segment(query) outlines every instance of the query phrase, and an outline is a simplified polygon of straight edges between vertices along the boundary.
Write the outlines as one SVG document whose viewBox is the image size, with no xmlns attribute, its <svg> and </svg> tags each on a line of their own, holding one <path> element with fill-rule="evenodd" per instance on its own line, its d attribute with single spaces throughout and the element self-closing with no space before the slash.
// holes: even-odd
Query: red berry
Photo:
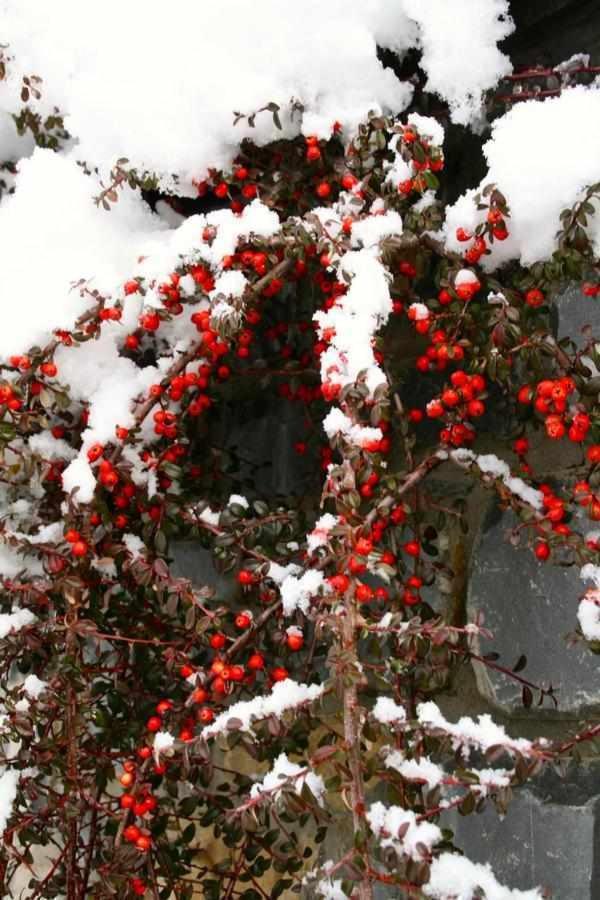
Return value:
<svg viewBox="0 0 600 900">
<path fill-rule="evenodd" d="M 338 593 L 345 593 L 348 589 L 350 582 L 349 576 L 342 574 L 338 574 L 328 578 L 328 582 L 334 591 Z"/>
<path fill-rule="evenodd" d="M 151 732 L 158 732 L 162 726 L 162 722 L 160 717 L 156 716 L 151 716 L 147 721 L 146 726 L 147 730 Z"/>
<path fill-rule="evenodd" d="M 265 667 L 265 661 L 263 655 L 255 651 L 249 658 L 247 664 L 247 668 L 252 671 L 256 671 L 261 670 Z"/>
<path fill-rule="evenodd" d="M 531 307 L 537 307 L 541 306 L 544 302 L 545 298 L 543 292 L 536 288 L 528 290 L 525 296 L 525 302 Z"/>
<path fill-rule="evenodd" d="M 226 637 L 221 633 L 217 633 L 212 635 L 210 639 L 210 646 L 214 649 L 218 650 L 224 648 L 226 641 Z"/>
<path fill-rule="evenodd" d="M 347 173 L 342 176 L 341 184 L 345 191 L 349 191 L 353 189 L 358 182 L 358 180 L 352 173 Z"/>
<path fill-rule="evenodd" d="M 361 583 L 356 586 L 355 595 L 357 601 L 362 602 L 367 602 L 373 599 L 374 593 L 373 588 L 363 583 Z"/>
<path fill-rule="evenodd" d="M 141 835 L 135 842 L 136 848 L 144 852 L 148 851 L 151 847 L 151 840 L 149 836 L 145 835 Z"/>
<path fill-rule="evenodd" d="M 87 457 L 90 462 L 95 462 L 103 455 L 104 449 L 103 444 L 95 443 L 88 449 L 87 453 Z"/>
<path fill-rule="evenodd" d="M 214 720 L 214 714 L 213 710 L 208 707 L 202 707 L 198 713 L 198 720 L 204 724 L 208 724 Z"/>
<path fill-rule="evenodd" d="M 291 628 L 288 632 L 286 638 L 287 645 L 290 650 L 296 652 L 301 649 L 304 643 L 304 638 L 302 632 L 298 629 Z"/>
<path fill-rule="evenodd" d="M 243 630 L 247 629 L 252 623 L 252 619 L 251 615 L 247 612 L 239 613 L 235 618 L 235 625 L 238 629 Z"/>
<path fill-rule="evenodd" d="M 373 545 L 372 541 L 366 538 L 359 538 L 356 543 L 354 548 L 356 553 L 361 556 L 367 556 L 371 553 L 373 549 Z"/>
<path fill-rule="evenodd" d="M 81 557 L 85 556 L 88 552 L 88 545 L 85 541 L 81 540 L 76 540 L 71 546 L 71 552 L 73 556 L 77 557 Z"/>
<path fill-rule="evenodd" d="M 547 560 L 550 555 L 550 547 L 547 542 L 543 541 L 538 541 L 535 546 L 534 552 L 538 560 L 543 561 Z"/>
<path fill-rule="evenodd" d="M 238 582 L 244 586 L 252 585 L 255 581 L 255 575 L 250 570 L 243 569 L 238 572 L 237 577 Z"/>
<path fill-rule="evenodd" d="M 415 557 L 419 556 L 420 552 L 420 544 L 416 541 L 410 541 L 405 543 L 403 547 L 405 554 Z"/>
<path fill-rule="evenodd" d="M 271 677 L 274 682 L 280 682 L 286 680 L 289 676 L 288 671 L 283 667 L 275 667 L 271 672 Z"/>
</svg>

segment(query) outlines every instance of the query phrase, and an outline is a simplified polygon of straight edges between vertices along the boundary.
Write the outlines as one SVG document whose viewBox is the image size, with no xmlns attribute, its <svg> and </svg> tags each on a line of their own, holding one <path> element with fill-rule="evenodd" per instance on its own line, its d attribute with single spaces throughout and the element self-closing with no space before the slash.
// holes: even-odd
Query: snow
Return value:
<svg viewBox="0 0 600 900">
<path fill-rule="evenodd" d="M 365 372 L 365 382 L 370 392 L 386 382 L 385 375 L 375 361 L 372 345 L 372 337 L 386 322 L 392 310 L 392 302 L 389 290 L 389 273 L 377 258 L 378 250 L 378 246 L 347 252 L 338 265 L 338 278 L 343 282 L 346 278 L 351 282 L 347 292 L 330 310 L 318 312 L 313 316 L 319 327 L 320 337 L 327 329 L 334 329 L 328 348 L 321 354 L 321 380 L 342 386 L 355 383 L 359 373 Z"/>
<path fill-rule="evenodd" d="M 493 123 L 492 137 L 483 147 L 489 170 L 478 189 L 468 191 L 448 210 L 445 226 L 446 243 L 449 249 L 462 253 L 468 245 L 458 242 L 455 230 L 460 226 L 470 231 L 485 218 L 485 211 L 476 211 L 475 195 L 484 185 L 495 184 L 505 195 L 511 214 L 507 222 L 509 237 L 502 242 L 494 241 L 492 253 L 481 260 L 483 268 L 490 270 L 510 259 L 518 259 L 525 265 L 550 258 L 555 247 L 555 236 L 560 227 L 560 211 L 576 204 L 586 186 L 600 180 L 600 88 L 579 86 L 563 90 L 560 96 L 539 101 L 525 101 L 514 105 L 512 109 Z M 589 227 L 597 253 L 600 248 L 600 218 L 595 214 Z M 585 140 L 577 140 L 575 165 L 572 144 L 569 140 L 556 140 L 556 134 L 578 136 L 585 132 Z"/>
<path fill-rule="evenodd" d="M 441 148 L 444 142 L 445 133 L 443 127 L 435 118 L 418 114 L 413 112 L 408 115 L 407 119 L 407 123 L 415 128 L 418 132 L 420 136 L 426 138 L 433 145 Z"/>
<path fill-rule="evenodd" d="M 442 839 L 442 833 L 438 826 L 428 822 L 417 823 L 415 812 L 396 806 L 386 807 L 382 802 L 373 803 L 366 813 L 366 817 L 372 830 L 379 838 L 380 843 L 383 848 L 392 847 L 400 854 L 406 854 L 416 861 L 423 858 L 421 846 L 429 850 Z M 409 826 L 402 837 L 398 837 L 400 829 L 404 826 Z"/>
<path fill-rule="evenodd" d="M 416 321 L 425 320 L 429 318 L 430 312 L 427 306 L 420 302 L 415 302 L 410 305 L 409 310 L 411 317 Z"/>
<path fill-rule="evenodd" d="M 30 564 L 29 557 L 25 556 L 6 544 L 0 544 L 0 577 L 12 578 L 24 569 L 28 569 Z M 0 614 L 0 623 L 2 620 L 2 614 Z M 1 631 L 1 624 L 0 627 L 0 637 L 2 636 Z"/>
<path fill-rule="evenodd" d="M 8 614 L 4 613 L 0 614 L 0 639 L 6 638 L 9 634 L 14 633 L 36 621 L 36 617 L 27 609 L 20 609 L 13 607 L 12 613 Z"/>
<path fill-rule="evenodd" d="M 7 768 L 0 777 L 0 834 L 3 834 L 7 826 L 8 821 L 11 815 L 16 797 L 20 774 L 18 770 Z"/>
<path fill-rule="evenodd" d="M 379 696 L 371 712 L 377 720 L 383 724 L 398 723 L 402 723 L 406 721 L 406 713 L 405 708 L 395 703 L 390 697 Z"/>
<path fill-rule="evenodd" d="M 342 883 L 341 879 L 321 879 L 316 885 L 314 889 L 323 900 L 348 900 L 348 895 L 344 893 L 341 887 Z"/>
<path fill-rule="evenodd" d="M 404 779 L 426 782 L 428 788 L 433 788 L 440 784 L 443 780 L 445 776 L 444 770 L 431 761 L 428 757 L 424 757 L 419 760 L 413 759 L 407 760 L 401 751 L 393 750 L 386 753 L 384 759 L 386 767 L 395 769 Z"/>
<path fill-rule="evenodd" d="M 457 723 L 451 723 L 447 721 L 436 704 L 432 700 L 418 705 L 417 709 L 418 722 L 427 729 L 438 729 L 450 735 L 454 749 L 462 748 L 468 755 L 471 749 L 476 749 L 484 752 L 492 746 L 501 745 L 508 752 L 526 755 L 531 751 L 532 745 L 530 741 L 524 738 L 510 738 L 503 727 L 495 724 L 489 714 L 480 715 L 477 721 L 467 716 L 461 717 Z"/>
<path fill-rule="evenodd" d="M 142 540 L 137 535 L 130 533 L 124 533 L 122 539 L 128 551 L 134 559 L 140 558 L 146 552 L 146 546 Z"/>
<path fill-rule="evenodd" d="M 289 616 L 298 609 L 305 614 L 309 611 L 310 600 L 322 590 L 327 591 L 329 587 L 321 571 L 314 569 L 307 569 L 300 577 L 290 574 L 285 577 L 280 587 L 280 592 L 284 614 Z"/>
<path fill-rule="evenodd" d="M 36 149 L 31 157 L 20 162 L 15 194 L 6 198 L 0 206 L 0 242 L 4 249 L 0 278 L 0 356 L 23 352 L 33 345 L 44 345 L 55 329 L 70 329 L 76 320 L 90 305 L 90 297 L 83 297 L 71 284 L 83 278 L 92 279 L 91 286 L 109 293 L 130 273 L 143 240 L 163 227 L 142 200 L 141 195 L 128 189 L 123 191 L 110 213 L 94 205 L 93 196 L 101 190 L 96 179 L 85 175 L 74 159 L 48 150 Z M 31 280 L 31 260 L 44 278 Z"/>
<path fill-rule="evenodd" d="M 132 167 L 158 174 L 167 188 L 178 178 L 178 192 L 193 194 L 192 179 L 203 178 L 208 168 L 228 168 L 242 139 L 249 136 L 259 143 L 301 132 L 328 137 L 336 119 L 349 131 L 372 110 L 403 110 L 413 91 L 380 64 L 376 55 L 376 42 L 401 52 L 417 42 L 417 27 L 406 17 L 403 4 L 377 0 L 349 5 L 342 0 L 333 0 L 325 6 L 317 0 L 307 0 L 300 6 L 286 5 L 284 12 L 277 0 L 256 0 L 251 15 L 234 0 L 192 6 L 184 0 L 174 0 L 167 17 L 157 1 L 130 0 L 125 6 L 115 0 L 107 0 L 96 15 L 74 0 L 60 0 L 50 9 L 33 0 L 2 0 L 3 41 L 9 44 L 15 60 L 9 71 L 12 81 L 0 96 L 0 105 L 10 107 L 15 84 L 22 73 L 42 76 L 42 100 L 32 107 L 47 110 L 56 104 L 66 115 L 66 127 L 78 142 L 77 156 L 106 173 L 118 158 L 127 157 Z M 250 114 L 271 102 L 279 104 L 283 131 L 277 131 L 271 112 L 259 113 L 253 129 L 244 119 L 234 126 L 234 111 Z M 305 112 L 292 114 L 291 100 L 303 104 Z"/>
<path fill-rule="evenodd" d="M 153 744 L 153 749 L 155 758 L 158 759 L 161 753 L 168 753 L 174 747 L 175 741 L 173 735 L 166 731 L 159 731 L 155 733 Z"/>
<path fill-rule="evenodd" d="M 597 588 L 588 590 L 578 605 L 577 618 L 583 634 L 586 639 L 592 641 L 600 641 L 600 589 Z"/>
<path fill-rule="evenodd" d="M 111 323 L 104 326 L 101 338 L 78 347 L 60 347 L 55 355 L 60 376 L 70 387 L 70 394 L 73 399 L 90 403 L 88 427 L 82 436 L 82 446 L 84 450 L 96 442 L 104 444 L 114 439 L 115 427 L 119 425 L 128 428 L 134 426 L 133 402 L 139 394 L 145 392 L 150 385 L 160 379 L 156 366 L 140 368 L 131 360 L 118 355 L 118 338 L 125 333 L 121 325 Z"/>
<path fill-rule="evenodd" d="M 64 440 L 55 438 L 49 431 L 45 431 L 30 436 L 27 443 L 30 450 L 34 453 L 45 459 L 50 460 L 60 459 L 71 460 L 76 455 L 76 451 Z"/>
<path fill-rule="evenodd" d="M 261 781 L 254 784 L 251 789 L 250 796 L 255 798 L 266 792 L 270 792 L 272 797 L 277 794 L 278 790 L 284 787 L 293 789 L 297 794 L 301 793 L 305 783 L 322 806 L 325 792 L 325 785 L 322 778 L 312 772 L 305 766 L 301 766 L 290 761 L 285 753 L 281 753 L 274 762 L 270 771 L 265 775 Z"/>
<path fill-rule="evenodd" d="M 511 775 L 509 771 L 502 769 L 483 769 L 481 770 L 475 770 L 475 774 L 478 776 L 480 784 L 479 793 L 484 796 L 500 788 L 508 787 L 510 785 Z"/>
<path fill-rule="evenodd" d="M 536 889 L 527 890 L 511 889 L 500 884 L 496 879 L 489 866 L 472 862 L 466 858 L 453 853 L 444 853 L 432 861 L 429 881 L 424 890 L 426 895 L 434 900 L 472 900 L 478 888 L 484 892 L 485 900 L 541 900 L 543 894 Z"/>
<path fill-rule="evenodd" d="M 600 566 L 597 566 L 591 563 L 587 563 L 580 569 L 580 576 L 583 581 L 592 581 L 596 588 L 600 589 Z"/>
<path fill-rule="evenodd" d="M 210 294 L 211 300 L 221 296 L 238 297 L 243 295 L 244 291 L 248 284 L 248 280 L 244 274 L 237 270 L 223 272 L 215 281 L 215 286 L 213 290 Z"/>
<path fill-rule="evenodd" d="M 241 286 L 239 276 L 220 281 L 226 273 L 221 273 L 220 268 L 224 256 L 233 254 L 240 240 L 253 234 L 267 239 L 279 231 L 280 223 L 278 214 L 257 199 L 245 206 L 240 216 L 227 209 L 220 209 L 204 215 L 194 215 L 184 220 L 180 226 L 161 235 L 160 244 L 154 242 L 148 249 L 152 252 L 138 264 L 136 272 L 148 279 L 165 278 L 180 261 L 204 261 L 212 268 L 219 270 L 216 284 L 222 284 L 223 288 L 218 293 L 229 291 L 237 297 Z M 205 227 L 209 227 L 215 231 L 215 237 L 210 243 L 202 242 L 200 238 Z M 157 296 L 155 305 L 162 306 L 162 301 Z M 215 290 L 210 294 L 216 299 Z"/>
<path fill-rule="evenodd" d="M 244 496 L 236 494 L 232 494 L 227 502 L 227 506 L 236 505 L 241 506 L 242 508 L 247 510 L 249 507 L 249 502 Z"/>
<path fill-rule="evenodd" d="M 96 485 L 96 480 L 89 462 L 82 455 L 73 460 L 62 473 L 62 480 L 63 488 L 66 493 L 76 490 L 75 499 L 77 503 L 89 503 L 93 499 Z"/>
<path fill-rule="evenodd" d="M 349 442 L 357 446 L 364 446 L 368 444 L 372 441 L 378 441 L 382 439 L 383 435 L 382 431 L 378 428 L 357 425 L 337 407 L 332 407 L 323 421 L 323 427 L 327 435 L 330 440 L 338 434 L 343 436 Z"/>
<path fill-rule="evenodd" d="M 47 688 L 47 682 L 40 679 L 34 674 L 30 674 L 25 679 L 22 687 L 27 696 L 33 699 L 37 699 Z"/>
<path fill-rule="evenodd" d="M 289 679 L 275 683 L 270 694 L 265 696 L 257 696 L 249 701 L 240 701 L 234 704 L 222 713 L 208 726 L 202 730 L 201 736 L 205 738 L 213 737 L 228 730 L 227 723 L 235 718 L 240 724 L 236 730 L 249 731 L 253 722 L 271 715 L 280 716 L 285 712 L 315 700 L 323 693 L 324 687 L 316 684 L 311 685 L 301 684 Z"/>
<path fill-rule="evenodd" d="M 297 565 L 293 563 L 283 566 L 275 562 L 270 562 L 267 575 L 276 585 L 281 585 L 288 575 L 297 575 L 301 572 L 301 568 Z"/>
<path fill-rule="evenodd" d="M 326 513 L 318 519 L 313 529 L 307 536 L 307 549 L 310 554 L 319 547 L 326 545 L 329 539 L 331 530 L 337 525 L 340 518 L 329 513 Z"/>
<path fill-rule="evenodd" d="M 486 454 L 478 455 L 465 448 L 460 448 L 450 452 L 450 458 L 460 465 L 468 465 L 475 462 L 482 473 L 501 480 L 510 492 L 538 511 L 542 509 L 544 498 L 542 493 L 528 485 L 519 477 L 511 475 L 508 464 L 493 454 Z"/>
<path fill-rule="evenodd" d="M 401 217 L 396 211 L 389 211 L 382 215 L 376 215 L 367 217 L 359 221 L 353 223 L 352 232 L 352 245 L 355 246 L 361 244 L 366 248 L 378 245 L 380 241 L 389 236 L 398 236 L 402 234 L 403 226 Z"/>
<path fill-rule="evenodd" d="M 220 517 L 219 513 L 210 509 L 209 507 L 205 507 L 198 515 L 199 519 L 203 521 L 209 525 L 218 526 Z"/>
<path fill-rule="evenodd" d="M 458 286 L 463 284 L 467 284 L 476 283 L 478 280 L 477 276 L 472 270 L 468 269 L 462 269 L 457 272 L 455 279 L 455 285 Z"/>
<path fill-rule="evenodd" d="M 511 71 L 510 60 L 498 50 L 496 44 L 513 31 L 507 0 L 453 0 L 452 4 L 444 0 L 402 0 L 406 13 L 417 22 L 420 28 L 420 43 L 423 51 L 421 65 L 428 77 L 426 89 L 437 94 L 448 102 L 452 120 L 464 126 L 479 117 L 483 92 L 495 86 L 499 79 Z"/>
</svg>

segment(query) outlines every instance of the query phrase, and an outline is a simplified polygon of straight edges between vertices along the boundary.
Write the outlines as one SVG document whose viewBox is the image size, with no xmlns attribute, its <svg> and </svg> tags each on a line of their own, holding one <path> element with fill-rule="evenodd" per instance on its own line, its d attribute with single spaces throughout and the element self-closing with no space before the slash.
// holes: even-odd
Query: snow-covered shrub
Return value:
<svg viewBox="0 0 600 900">
<path fill-rule="evenodd" d="M 540 559 L 576 563 L 593 586 L 578 608 L 582 637 L 600 642 L 598 543 L 570 524 L 574 505 L 600 519 L 596 472 L 600 457 L 596 340 L 580 348 L 551 336 L 552 296 L 565 281 L 580 280 L 590 304 L 598 294 L 599 91 L 575 87 L 553 101 L 520 105 L 498 121 L 486 149 L 491 177 L 447 210 L 435 196 L 445 171 L 441 123 L 408 111 L 412 90 L 376 60 L 376 42 L 400 53 L 419 44 L 429 89 L 441 95 L 460 124 L 478 119 L 483 93 L 509 70 L 496 45 L 510 28 L 504 0 L 404 2 L 308 3 L 282 11 L 282 3 L 173 4 L 157 16 L 152 4 L 105 2 L 91 27 L 87 4 L 4 1 L 7 41 L 1 58 L 3 130 L 13 114 L 22 136 L 5 153 L 15 161 L 0 208 L 1 381 L 0 674 L 3 696 L 0 808 L 6 897 L 33 859 L 28 897 L 191 897 L 198 886 L 206 898 L 297 896 L 303 886 L 323 897 L 371 898 L 377 882 L 417 898 L 542 897 L 541 889 L 508 892 L 487 869 L 462 857 L 438 822 L 444 809 L 506 808 L 513 789 L 596 732 L 588 728 L 565 746 L 511 737 L 487 716 L 449 722 L 433 699 L 484 632 L 478 623 L 447 624 L 422 593 L 450 574 L 442 539 L 447 519 L 462 512 L 429 496 L 428 477 L 445 466 L 481 481 L 521 518 L 520 537 Z M 265 389 L 301 409 L 307 430 L 295 451 L 312 461 L 317 495 L 286 500 L 241 490 L 234 464 L 213 438 L 215 416 Z M 589 461 L 589 476 L 572 487 L 541 485 L 526 460 L 534 427 L 554 440 L 577 442 Z M 239 602 L 231 603 L 171 572 L 172 545 L 194 537 L 239 584 Z M 355 841 L 338 860 L 316 858 L 341 800 L 353 821 Z M 505 460 L 479 450 L 491 408 L 512 424 Z M 427 377 L 429 400 L 409 405 L 401 385 Z M 177 198 L 200 197 L 205 210 L 183 218 Z M 586 140 L 575 150 L 565 136 L 583 124 Z M 159 191 L 159 216 L 146 202 Z M 372 799 L 384 783 L 389 801 Z M 529 706 L 533 687 L 520 677 Z"/>
</svg>

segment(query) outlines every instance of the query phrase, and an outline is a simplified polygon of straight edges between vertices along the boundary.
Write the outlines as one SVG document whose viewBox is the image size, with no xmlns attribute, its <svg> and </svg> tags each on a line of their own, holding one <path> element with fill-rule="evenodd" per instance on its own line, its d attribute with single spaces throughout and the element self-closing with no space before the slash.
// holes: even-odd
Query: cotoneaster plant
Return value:
<svg viewBox="0 0 600 900">
<path fill-rule="evenodd" d="M 484 97 L 511 69 L 497 45 L 513 29 L 505 0 L 446 0 L 289 5 L 261 0 L 251 15 L 234 0 L 194 6 L 174 0 L 166 10 L 106 0 L 95 17 L 85 5 L 4 0 L 0 77 L 0 125 L 12 117 L 22 141 L 3 174 L 0 208 L 0 629 L 0 855 L 3 896 L 102 900 L 117 897 L 244 900 L 311 895 L 331 900 L 370 900 L 381 891 L 415 900 L 531 900 L 545 896 L 545 886 L 509 890 L 453 840 L 446 812 L 469 814 L 491 804 L 504 814 L 514 792 L 548 766 L 562 766 L 598 737 L 600 725 L 584 725 L 565 741 L 516 737 L 485 715 L 450 721 L 441 699 L 460 667 L 475 661 L 517 682 L 524 706 L 558 704 L 561 695 L 485 652 L 493 635 L 457 610 L 461 589 L 456 550 L 468 525 L 464 499 L 439 494 L 448 474 L 465 490 L 480 483 L 516 518 L 510 537 L 540 562 L 578 567 L 587 591 L 565 600 L 565 630 L 595 653 L 600 647 L 600 421 L 597 371 L 600 357 L 592 329 L 559 341 L 552 322 L 564 286 L 580 285 L 582 307 L 599 302 L 600 91 L 576 86 L 545 102 L 520 102 L 496 120 L 484 150 L 489 175 L 449 205 L 442 121 L 481 125 Z M 261 472 L 223 439 L 223 424 L 262 406 L 285 412 L 305 489 L 290 497 L 261 489 Z M 420 115 L 421 91 L 381 64 L 380 46 L 402 66 L 410 49 L 419 52 L 417 86 L 446 103 L 439 118 Z M 544 480 L 536 469 L 534 445 L 577 448 L 574 478 Z M 227 577 L 217 589 L 182 577 L 175 558 L 182 540 Z"/>
<path fill-rule="evenodd" d="M 432 698 L 447 684 L 454 668 L 476 654 L 471 640 L 487 635 L 480 624 L 446 622 L 430 590 L 451 574 L 443 537 L 448 517 L 462 514 L 428 493 L 429 474 L 451 465 L 487 485 L 522 520 L 517 532 L 540 561 L 567 560 L 597 584 L 597 545 L 572 520 L 575 506 L 597 520 L 598 407 L 590 385 L 594 340 L 581 350 L 551 337 L 548 314 L 554 292 L 566 278 L 585 280 L 585 302 L 595 303 L 598 268 L 591 244 L 567 215 L 550 264 L 485 266 L 493 246 L 510 236 L 510 210 L 499 187 L 486 188 L 478 199 L 479 225 L 455 231 L 462 251 L 450 250 L 436 235 L 444 213 L 434 196 L 444 169 L 439 126 L 434 120 L 375 116 L 346 144 L 335 124 L 330 139 L 300 138 L 261 147 L 243 144 L 232 172 L 215 171 L 197 190 L 229 201 L 230 208 L 187 219 L 184 240 L 163 278 L 135 274 L 109 299 L 82 282 L 77 288 L 90 302 L 74 328 L 58 331 L 48 344 L 11 357 L 3 366 L 1 434 L 7 497 L 15 498 L 2 528 L 3 547 L 14 563 L 14 575 L 3 574 L 2 682 L 5 698 L 3 783 L 13 802 L 5 838 L 5 883 L 43 848 L 50 865 L 29 883 L 30 896 L 193 896 L 196 886 L 210 898 L 294 896 L 306 884 L 320 896 L 370 898 L 377 882 L 414 897 L 452 897 L 459 881 L 500 897 L 493 874 L 459 855 L 439 815 L 453 806 L 466 813 L 493 802 L 502 812 L 515 788 L 598 732 L 588 728 L 563 745 L 512 738 L 486 716 L 449 723 Z M 235 400 L 235 382 L 257 378 L 304 413 L 306 435 L 294 448 L 313 461 L 321 511 L 309 499 L 288 503 L 238 495 L 221 451 L 209 443 L 212 411 Z M 144 375 L 146 386 L 132 397 L 130 413 L 106 441 L 93 440 L 95 408 L 72 398 L 63 365 L 113 333 L 119 358 Z M 184 536 L 211 548 L 220 570 L 234 571 L 241 597 L 234 605 L 170 572 L 170 544 Z M 540 484 L 527 460 L 531 432 L 580 445 L 585 476 L 573 486 Z M 477 450 L 489 408 L 498 407 L 512 422 L 506 461 Z M 339 859 L 321 860 L 316 852 L 344 808 L 353 821 L 354 841 Z M 595 644 L 599 628 L 595 588 L 587 593 L 578 612 L 583 635 Z M 425 377 L 431 386 L 428 403 L 408 406 L 401 382 Z M 553 695 L 509 671 L 522 684 L 524 704 Z M 35 513 L 27 530 L 16 526 L 22 503 Z M 399 358 L 394 334 L 407 335 L 411 350 Z M 208 837 L 221 850 L 212 860 L 201 851 Z M 513 896 L 543 896 L 534 886 Z M 384 784 L 386 801 L 372 799 Z"/>
</svg>

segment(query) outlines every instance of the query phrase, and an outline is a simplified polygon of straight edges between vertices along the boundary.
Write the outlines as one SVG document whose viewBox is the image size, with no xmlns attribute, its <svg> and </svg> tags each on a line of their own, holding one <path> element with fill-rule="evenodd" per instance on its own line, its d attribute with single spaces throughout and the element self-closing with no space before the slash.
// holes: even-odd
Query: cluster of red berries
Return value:
<svg viewBox="0 0 600 900">
<path fill-rule="evenodd" d="M 439 148 L 430 146 L 428 142 L 417 134 L 409 125 L 404 128 L 400 135 L 402 146 L 403 154 L 410 162 L 413 173 L 411 177 L 398 183 L 398 190 L 401 195 L 407 196 L 414 192 L 422 193 L 428 189 L 429 185 L 424 173 L 428 170 L 434 173 L 441 171 L 444 167 L 444 160 Z"/>
<path fill-rule="evenodd" d="M 518 402 L 524 405 L 533 403 L 534 408 L 544 419 L 544 423 L 547 436 L 557 441 L 567 435 L 572 442 L 579 442 L 584 441 L 591 425 L 590 415 L 580 409 L 569 409 L 569 399 L 576 389 L 575 381 L 567 376 L 555 380 L 545 379 L 540 382 L 534 387 L 530 385 L 525 385 L 520 388 L 517 395 Z"/>
<path fill-rule="evenodd" d="M 416 361 L 416 367 L 420 372 L 425 373 L 432 371 L 444 371 L 450 363 L 456 363 L 461 362 L 464 358 L 464 352 L 463 348 L 460 344 L 451 341 L 447 333 L 442 329 L 437 329 L 431 333 L 431 343 L 427 348 L 424 354 L 420 355 Z"/>
<path fill-rule="evenodd" d="M 470 247 L 466 251 L 464 255 L 465 261 L 471 264 L 476 264 L 479 260 L 487 251 L 486 234 L 492 236 L 494 240 L 505 241 L 509 235 L 506 225 L 504 213 L 498 206 L 492 205 L 489 209 L 486 217 L 486 221 L 480 234 L 474 235 L 466 229 L 459 227 L 456 231 L 456 238 L 460 243 L 472 242 Z"/>
<path fill-rule="evenodd" d="M 235 213 L 241 212 L 243 208 L 243 201 L 251 202 L 258 194 L 258 187 L 256 181 L 251 178 L 251 171 L 247 166 L 239 164 L 234 168 L 231 178 L 228 182 L 222 174 L 215 173 L 211 182 L 207 180 L 198 181 L 194 179 L 193 183 L 196 188 L 198 196 L 203 197 L 211 190 L 218 199 L 230 198 L 230 208 Z"/>
<path fill-rule="evenodd" d="M 477 373 L 469 375 L 462 370 L 456 370 L 450 377 L 450 387 L 445 388 L 439 397 L 432 400 L 426 406 L 427 417 L 438 418 L 446 417 L 447 421 L 446 427 L 440 432 L 440 439 L 443 443 L 458 447 L 473 441 L 475 437 L 475 429 L 464 420 L 478 418 L 484 414 L 485 410 L 484 398 L 486 389 L 486 382 L 483 376 Z"/>
<path fill-rule="evenodd" d="M 367 572 L 369 561 L 372 567 L 383 566 L 396 570 L 397 566 L 397 555 L 389 549 L 379 550 L 376 546 L 381 543 L 388 526 L 402 526 L 406 521 L 407 515 L 405 506 L 399 505 L 391 509 L 388 516 L 381 516 L 374 521 L 368 536 L 359 537 L 354 543 L 353 550 L 347 562 L 347 572 L 342 571 L 328 577 L 327 581 L 331 589 L 337 594 L 345 594 L 351 587 L 352 581 Z M 390 597 L 389 590 L 382 586 L 375 588 L 357 579 L 353 590 L 355 599 L 361 603 L 376 601 L 387 602 Z M 407 607 L 422 602 L 418 592 L 424 582 L 418 575 L 414 574 L 407 578 L 401 596 L 403 602 Z M 419 559 L 421 552 L 420 542 L 414 539 L 403 542 L 402 549 L 404 553 L 415 560 Z"/>
<path fill-rule="evenodd" d="M 553 532 L 563 537 L 567 537 L 571 534 L 571 530 L 564 520 L 567 515 L 567 511 L 565 501 L 557 495 L 551 487 L 544 483 L 538 487 L 543 496 L 544 520 L 550 524 Z M 536 542 L 534 548 L 534 552 L 539 561 L 545 561 L 551 556 L 551 547 L 545 537 Z"/>
</svg>

